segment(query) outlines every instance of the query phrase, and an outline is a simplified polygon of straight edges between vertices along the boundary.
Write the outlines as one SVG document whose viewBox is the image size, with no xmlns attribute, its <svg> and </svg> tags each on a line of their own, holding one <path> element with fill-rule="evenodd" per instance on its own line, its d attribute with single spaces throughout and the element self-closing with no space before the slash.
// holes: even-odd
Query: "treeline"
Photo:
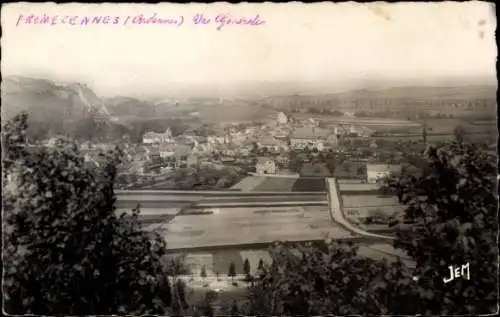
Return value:
<svg viewBox="0 0 500 317">
<path fill-rule="evenodd" d="M 39 141 L 58 136 L 66 136 L 81 141 L 118 141 L 126 139 L 131 142 L 136 143 L 141 143 L 144 134 L 151 131 L 160 133 L 165 131 L 169 127 L 174 137 L 181 134 L 190 126 L 178 120 L 170 119 L 144 119 L 132 120 L 127 123 L 118 123 L 97 118 L 89 114 L 79 119 L 57 122 L 46 122 L 30 120 L 27 135 L 30 141 Z"/>
</svg>

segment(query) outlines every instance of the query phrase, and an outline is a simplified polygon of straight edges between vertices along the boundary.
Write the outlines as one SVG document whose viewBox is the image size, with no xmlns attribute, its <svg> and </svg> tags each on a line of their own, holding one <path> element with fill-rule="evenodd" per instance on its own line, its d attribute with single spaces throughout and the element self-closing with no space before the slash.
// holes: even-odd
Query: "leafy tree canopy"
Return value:
<svg viewBox="0 0 500 317">
<path fill-rule="evenodd" d="M 244 306 L 246 315 L 302 315 L 306 316 L 332 314 L 340 315 L 357 314 L 403 314 L 407 315 L 486 314 L 496 311 L 498 274 L 498 254 L 496 240 L 498 229 L 497 220 L 496 153 L 489 152 L 481 146 L 454 142 L 440 145 L 440 149 L 431 147 L 425 154 L 426 169 L 419 175 L 403 174 L 391 177 L 387 182 L 388 189 L 397 196 L 406 209 L 394 226 L 396 234 L 395 247 L 402 249 L 413 259 L 413 266 L 398 260 L 392 263 L 370 259 L 360 255 L 354 246 L 330 242 L 323 246 L 312 245 L 291 247 L 278 243 L 271 248 L 272 264 L 258 275 L 258 279 L 249 289 L 248 303 Z M 470 264 L 470 280 L 459 278 L 446 284 L 442 281 L 449 276 L 449 265 L 460 266 Z"/>
<path fill-rule="evenodd" d="M 171 299 L 169 283 L 160 260 L 166 250 L 165 240 L 157 234 L 143 232 L 138 221 L 139 210 L 134 210 L 131 216 L 117 215 L 114 205 L 113 185 L 120 154 L 118 150 L 101 154 L 99 167 L 88 167 L 74 142 L 62 141 L 55 147 L 31 147 L 26 143 L 27 113 L 15 117 L 3 127 L 3 173 L 5 188 L 3 195 L 4 273 L 4 301 L 6 312 L 14 314 L 65 315 L 88 314 L 163 314 Z"/>
<path fill-rule="evenodd" d="M 434 313 L 475 314 L 490 313 L 492 308 L 496 308 L 498 276 L 498 254 L 497 243 L 498 225 L 497 220 L 498 202 L 496 153 L 490 152 L 480 145 L 476 145 L 454 142 L 445 144 L 439 148 L 431 147 L 426 151 L 427 168 L 424 174 L 418 177 L 406 174 L 388 179 L 388 187 L 396 193 L 401 203 L 406 206 L 405 212 L 396 225 L 397 239 L 394 246 L 404 250 L 417 262 L 416 273 L 419 277 L 418 288 L 423 295 L 422 306 Z M 471 280 L 461 279 L 445 284 L 442 278 L 449 276 L 448 265 L 459 266 L 470 263 Z"/>
</svg>

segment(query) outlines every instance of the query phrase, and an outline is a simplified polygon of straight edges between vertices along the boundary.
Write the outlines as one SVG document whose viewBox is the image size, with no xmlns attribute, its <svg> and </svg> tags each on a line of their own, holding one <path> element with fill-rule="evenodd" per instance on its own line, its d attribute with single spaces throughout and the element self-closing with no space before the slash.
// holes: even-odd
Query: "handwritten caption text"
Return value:
<svg viewBox="0 0 500 317">
<path fill-rule="evenodd" d="M 267 23 L 258 15 L 240 17 L 242 16 L 235 17 L 228 13 L 220 14 L 213 16 L 209 16 L 202 14 L 196 14 L 185 21 L 184 16 L 166 17 L 156 13 L 149 15 L 140 14 L 132 16 L 90 16 L 68 15 L 50 15 L 46 14 L 38 15 L 31 14 L 23 15 L 19 15 L 17 21 L 16 26 L 27 25 L 48 25 L 52 26 L 63 25 L 77 26 L 98 25 L 119 25 L 123 26 L 130 25 L 169 25 L 178 27 L 182 26 L 185 22 L 197 25 L 215 25 L 216 30 L 221 30 L 223 27 L 231 25 L 250 26 L 259 26 Z"/>
</svg>

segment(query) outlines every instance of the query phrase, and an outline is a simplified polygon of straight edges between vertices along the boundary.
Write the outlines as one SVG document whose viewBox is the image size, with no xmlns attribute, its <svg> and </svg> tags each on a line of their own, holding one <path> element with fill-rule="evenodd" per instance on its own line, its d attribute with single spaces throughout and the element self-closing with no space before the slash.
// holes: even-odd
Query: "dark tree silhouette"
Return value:
<svg viewBox="0 0 500 317">
<path fill-rule="evenodd" d="M 237 301 L 233 301 L 233 303 L 231 309 L 231 316 L 234 316 L 235 317 L 240 315 L 239 312 L 238 304 Z"/>
<path fill-rule="evenodd" d="M 232 278 L 234 278 L 236 275 L 236 270 L 234 262 L 231 262 L 229 266 L 228 272 L 228 276 Z"/>
<path fill-rule="evenodd" d="M 399 201 L 407 207 L 397 225 L 397 238 L 395 246 L 404 250 L 417 262 L 416 273 L 420 278 L 416 288 L 423 295 L 432 293 L 432 296 L 422 296 L 421 303 L 431 314 L 488 314 L 496 309 L 498 275 L 498 250 L 495 244 L 498 230 L 497 215 L 498 201 L 496 176 L 497 170 L 495 153 L 490 153 L 480 146 L 455 142 L 438 148 L 430 147 L 426 153 L 428 164 L 424 175 L 417 177 L 404 174 L 388 181 L 388 186 L 398 195 Z M 466 280 L 461 279 L 449 284 L 443 284 L 443 277 L 449 275 L 448 265 L 462 265 L 469 263 L 473 278 Z"/>
<path fill-rule="evenodd" d="M 200 273 L 200 276 L 203 280 L 203 284 L 207 276 L 206 270 L 205 266 L 202 266 Z"/>
<path fill-rule="evenodd" d="M 248 259 L 245 259 L 243 268 L 244 272 L 245 275 L 248 276 L 250 275 L 251 271 L 250 263 Z"/>
<path fill-rule="evenodd" d="M 172 311 L 174 315 L 179 316 L 183 316 L 185 311 L 189 308 L 189 306 L 186 300 L 186 286 L 185 282 L 179 279 L 177 279 L 174 284 L 174 287 L 172 297 Z"/>
<path fill-rule="evenodd" d="M 387 190 L 399 197 L 400 202 L 406 206 L 405 210 L 392 225 L 396 233 L 395 247 L 403 249 L 408 254 L 413 265 L 409 266 L 399 260 L 392 263 L 370 259 L 359 255 L 353 246 L 329 241 L 325 245 L 289 246 L 279 243 L 270 248 L 272 263 L 249 289 L 247 315 L 353 315 L 415 314 L 436 315 L 459 314 L 468 315 L 487 314 L 495 311 L 496 307 L 498 275 L 498 250 L 495 243 L 498 230 L 497 215 L 496 153 L 491 153 L 479 146 L 455 142 L 441 145 L 439 149 L 431 148 L 426 152 L 425 167 L 420 175 L 401 174 L 388 179 Z M 449 276 L 448 265 L 458 266 L 466 263 L 470 264 L 471 280 L 458 278 L 451 283 L 445 284 L 442 279 Z"/>
<path fill-rule="evenodd" d="M 264 265 L 262 257 L 261 259 L 260 257 L 258 265 L 258 269 L 263 269 Z"/>
<path fill-rule="evenodd" d="M 457 125 L 454 130 L 453 132 L 455 137 L 455 140 L 458 142 L 464 142 L 467 131 L 466 130 L 462 125 Z"/>
<path fill-rule="evenodd" d="M 88 167 L 74 142 L 61 140 L 53 147 L 31 147 L 26 143 L 27 114 L 20 114 L 3 126 L 3 192 L 4 282 L 3 292 L 5 297 L 4 306 L 7 312 L 13 314 L 62 315 L 101 315 L 131 313 L 138 314 L 162 314 L 170 304 L 171 296 L 169 282 L 160 258 L 166 253 L 166 242 L 157 232 L 147 233 L 142 230 L 138 220 L 139 210 L 135 209 L 130 216 L 117 214 L 114 204 L 116 198 L 113 190 L 117 164 L 122 154 L 119 150 L 101 153 L 98 167 Z"/>
</svg>

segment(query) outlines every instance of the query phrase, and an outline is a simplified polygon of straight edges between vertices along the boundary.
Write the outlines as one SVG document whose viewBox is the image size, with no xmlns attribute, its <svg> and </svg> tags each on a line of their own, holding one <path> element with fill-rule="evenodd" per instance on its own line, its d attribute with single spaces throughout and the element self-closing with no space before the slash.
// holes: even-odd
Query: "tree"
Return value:
<svg viewBox="0 0 500 317">
<path fill-rule="evenodd" d="M 396 225 L 398 235 L 394 246 L 405 250 L 416 262 L 416 274 L 420 277 L 416 288 L 422 296 L 421 303 L 430 314 L 460 314 L 473 315 L 490 313 L 496 309 L 498 274 L 498 250 L 495 243 L 498 230 L 497 213 L 498 204 L 496 180 L 497 167 L 495 153 L 489 153 L 479 146 L 475 145 L 453 142 L 444 145 L 440 148 L 429 147 L 426 154 L 428 167 L 422 176 L 401 175 L 388 180 L 388 188 L 396 193 L 401 203 L 407 207 Z M 461 279 L 444 285 L 442 277 L 449 276 L 448 265 L 462 265 L 470 263 L 470 271 L 473 276 L 470 280 Z"/>
<path fill-rule="evenodd" d="M 176 279 L 174 286 L 172 297 L 172 312 L 177 316 L 183 316 L 185 311 L 190 307 L 187 303 L 186 298 L 186 285 L 184 281 L 180 279 Z"/>
<path fill-rule="evenodd" d="M 240 315 L 239 312 L 238 304 L 237 301 L 233 301 L 233 303 L 231 309 L 231 316 L 235 316 L 235 317 Z"/>
<path fill-rule="evenodd" d="M 179 255 L 171 257 L 168 265 L 167 270 L 169 276 L 187 275 L 191 274 L 189 267 L 186 264 L 186 254 L 181 254 L 183 255 Z"/>
<path fill-rule="evenodd" d="M 131 215 L 117 215 L 114 204 L 116 198 L 113 190 L 117 164 L 122 155 L 119 150 L 101 153 L 98 167 L 87 167 L 76 145 L 70 141 L 60 140 L 56 147 L 28 147 L 26 143 L 27 114 L 23 113 L 15 117 L 3 126 L 3 193 L 4 283 L 5 309 L 9 314 L 66 315 L 103 315 L 128 313 L 132 314 L 162 314 L 170 304 L 171 296 L 169 282 L 160 260 L 166 251 L 166 242 L 157 232 L 147 233 L 142 230 L 138 219 L 140 210 L 134 209 Z"/>
<path fill-rule="evenodd" d="M 205 266 L 202 266 L 200 273 L 201 278 L 203 279 L 203 284 L 207 275 Z"/>
<path fill-rule="evenodd" d="M 202 316 L 207 317 L 213 317 L 214 315 L 213 306 L 212 308 L 213 302 L 217 299 L 217 295 L 218 294 L 213 291 L 208 291 L 205 296 L 204 298 L 198 306 L 199 310 Z"/>
<path fill-rule="evenodd" d="M 467 133 L 465 129 L 462 125 L 457 125 L 454 130 L 453 133 L 457 142 L 463 142 L 466 134 Z"/>
<path fill-rule="evenodd" d="M 301 161 L 298 157 L 294 155 L 295 156 L 290 157 L 288 163 L 288 169 L 293 172 L 299 172 L 302 166 Z"/>
<path fill-rule="evenodd" d="M 228 276 L 232 278 L 233 280 L 236 275 L 236 270 L 234 262 L 231 262 L 229 266 L 228 272 Z"/>
<path fill-rule="evenodd" d="M 50 129 L 50 125 L 48 123 L 41 121 L 36 121 L 30 120 L 29 125 L 27 131 L 27 135 L 29 139 L 30 140 L 39 141 L 43 140 L 48 137 Z"/>
<path fill-rule="evenodd" d="M 350 244 L 334 242 L 328 242 L 323 245 L 301 244 L 291 247 L 278 242 L 269 249 L 273 261 L 272 264 L 249 290 L 248 298 L 249 306 L 243 314 L 248 315 L 304 315 L 308 316 L 332 314 L 339 315 L 378 315 L 390 313 L 407 314 L 415 310 L 413 297 L 411 275 L 404 264 L 399 261 L 390 264 L 385 261 L 378 261 L 357 255 L 357 248 Z"/>
<path fill-rule="evenodd" d="M 245 314 L 252 315 L 288 314 L 313 315 L 333 314 L 337 315 L 366 314 L 374 315 L 395 314 L 412 315 L 422 313 L 429 315 L 459 314 L 472 315 L 490 313 L 496 308 L 498 266 L 498 251 L 494 243 L 498 229 L 496 214 L 498 203 L 496 192 L 496 165 L 495 154 L 484 151 L 483 147 L 454 142 L 442 145 L 440 149 L 430 148 L 426 153 L 429 167 L 419 176 L 403 174 L 389 178 L 388 187 L 407 208 L 395 227 L 396 233 L 395 247 L 405 250 L 412 259 L 416 267 L 411 269 L 399 260 L 392 263 L 370 259 L 359 255 L 353 245 L 331 242 L 323 244 L 290 247 L 278 242 L 271 249 L 272 264 L 249 290 L 249 306 Z M 447 284 L 442 279 L 449 276 L 448 265 L 458 266 L 468 263 L 473 277 L 469 280 L 459 278 Z"/>
<path fill-rule="evenodd" d="M 251 270 L 250 263 L 248 259 L 245 259 L 243 268 L 244 272 L 244 274 L 248 277 L 250 276 Z"/>
<path fill-rule="evenodd" d="M 259 259 L 258 268 L 260 270 L 262 270 L 264 267 L 263 259 L 261 258 Z"/>
</svg>

